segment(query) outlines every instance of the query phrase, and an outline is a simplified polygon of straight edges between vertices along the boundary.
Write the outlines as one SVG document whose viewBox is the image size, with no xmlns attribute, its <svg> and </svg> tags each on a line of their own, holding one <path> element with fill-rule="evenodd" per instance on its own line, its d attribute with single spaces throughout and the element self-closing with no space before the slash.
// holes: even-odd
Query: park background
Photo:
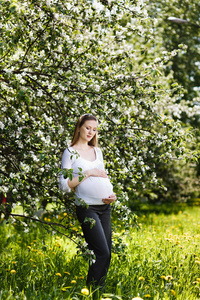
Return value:
<svg viewBox="0 0 200 300">
<path fill-rule="evenodd" d="M 75 122 L 81 114 L 92 113 L 99 118 L 99 145 L 103 151 L 105 163 L 118 199 L 113 206 L 113 259 L 107 282 L 105 298 L 118 299 L 200 299 L 199 232 L 200 175 L 199 144 L 200 103 L 199 96 L 200 62 L 199 35 L 200 4 L 196 1 L 116 1 L 64 1 L 60 0 L 22 1 L 9 1 L 0 1 L 0 137 L 0 156 L 1 228 L 0 299 L 72 299 L 93 298 L 84 288 L 87 266 L 90 256 L 83 242 L 82 235 L 74 213 L 73 194 L 64 194 L 57 188 L 63 150 L 69 145 Z"/>
</svg>

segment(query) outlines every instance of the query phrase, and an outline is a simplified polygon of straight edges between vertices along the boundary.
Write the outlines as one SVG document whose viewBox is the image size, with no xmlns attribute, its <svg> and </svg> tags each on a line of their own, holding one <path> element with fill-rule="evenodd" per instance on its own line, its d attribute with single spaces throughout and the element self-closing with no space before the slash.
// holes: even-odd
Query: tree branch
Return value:
<svg viewBox="0 0 200 300">
<path fill-rule="evenodd" d="M 52 229 L 68 238 L 69 239 L 78 246 L 80 247 L 80 245 L 74 240 L 68 236 L 64 233 L 61 232 L 54 227 L 52 226 L 58 226 L 63 228 L 67 230 L 70 229 L 64 225 L 58 223 L 52 222 L 48 222 L 35 218 L 28 216 L 17 214 L 10 213 L 9 215 L 15 218 L 17 217 L 30 219 L 31 220 L 36 221 L 43 224 L 50 226 Z"/>
</svg>

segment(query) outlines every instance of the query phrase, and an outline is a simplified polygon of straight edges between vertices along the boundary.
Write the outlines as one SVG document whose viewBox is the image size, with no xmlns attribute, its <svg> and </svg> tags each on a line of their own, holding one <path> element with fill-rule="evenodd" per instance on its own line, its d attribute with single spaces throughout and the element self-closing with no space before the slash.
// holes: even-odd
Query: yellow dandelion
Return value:
<svg viewBox="0 0 200 300">
<path fill-rule="evenodd" d="M 63 216 L 67 216 L 67 213 L 63 213 Z"/>
<path fill-rule="evenodd" d="M 162 279 L 166 279 L 166 276 L 163 275 L 159 277 Z"/>
<path fill-rule="evenodd" d="M 83 288 L 82 290 L 81 288 L 81 292 L 82 294 L 87 296 L 88 294 L 89 296 L 89 290 L 87 288 Z"/>
<path fill-rule="evenodd" d="M 51 252 L 54 254 L 56 254 L 56 252 Z"/>
<path fill-rule="evenodd" d="M 30 251 L 31 247 L 31 246 L 27 246 L 27 247 Z"/>
<path fill-rule="evenodd" d="M 64 292 L 68 290 L 65 288 L 60 289 Z"/>
<path fill-rule="evenodd" d="M 33 266 L 34 267 L 36 267 L 35 263 Z"/>
<path fill-rule="evenodd" d="M 196 281 L 199 282 L 200 282 L 200 278 L 197 278 Z"/>
<path fill-rule="evenodd" d="M 70 273 L 68 272 L 64 272 L 65 274 L 70 275 Z"/>
<path fill-rule="evenodd" d="M 166 275 L 168 276 L 165 276 L 165 280 L 169 281 L 173 279 L 174 278 L 170 275 Z"/>
<path fill-rule="evenodd" d="M 176 294 L 176 292 L 172 289 L 171 288 L 171 293 L 174 297 Z"/>
<path fill-rule="evenodd" d="M 16 261 L 13 261 L 12 264 L 16 264 Z"/>
<path fill-rule="evenodd" d="M 145 298 L 150 298 L 152 296 L 149 294 L 144 295 Z"/>
<path fill-rule="evenodd" d="M 56 276 L 61 277 L 62 277 L 61 273 L 56 273 Z"/>
<path fill-rule="evenodd" d="M 76 282 L 76 280 L 72 280 L 71 283 L 71 284 L 75 284 Z"/>
<path fill-rule="evenodd" d="M 84 279 L 84 276 L 80 276 L 79 279 Z"/>
<path fill-rule="evenodd" d="M 140 281 L 144 281 L 146 279 L 142 276 L 141 276 L 137 279 Z"/>
<path fill-rule="evenodd" d="M 14 269 L 9 272 L 12 274 L 16 274 L 16 269 L 15 271 Z"/>
</svg>

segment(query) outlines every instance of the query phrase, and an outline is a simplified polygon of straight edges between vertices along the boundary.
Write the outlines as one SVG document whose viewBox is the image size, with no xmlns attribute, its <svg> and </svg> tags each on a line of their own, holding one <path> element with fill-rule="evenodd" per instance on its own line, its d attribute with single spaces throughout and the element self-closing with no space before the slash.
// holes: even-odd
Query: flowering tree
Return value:
<svg viewBox="0 0 200 300">
<path fill-rule="evenodd" d="M 192 4 L 186 0 L 180 2 L 180 5 L 177 5 L 177 0 L 167 1 L 160 0 L 153 3 L 149 0 L 149 13 L 152 17 L 157 19 L 157 26 L 160 27 L 160 37 L 162 40 L 162 45 L 167 51 L 171 51 L 177 48 L 179 44 L 184 43 L 187 47 L 186 51 L 174 56 L 170 65 L 166 68 L 166 72 L 173 71 L 173 78 L 184 87 L 184 98 L 193 102 L 199 102 L 199 82 L 200 70 L 199 65 L 200 55 L 198 49 L 199 44 L 200 16 L 200 6 L 199 1 L 192 1 Z M 169 17 L 185 20 L 183 23 L 169 21 Z"/>
<path fill-rule="evenodd" d="M 198 50 L 199 24 L 199 1 L 194 1 L 191 3 L 187 1 L 182 1 L 178 4 L 177 1 L 164 1 L 160 0 L 155 2 L 147 1 L 148 5 L 148 10 L 149 16 L 155 20 L 154 25 L 152 28 L 155 42 L 151 51 L 147 51 L 149 56 L 156 53 L 158 57 L 160 52 L 166 51 L 167 52 L 172 51 L 173 55 L 169 63 L 165 65 L 163 70 L 168 78 L 168 84 L 176 82 L 182 86 L 182 92 L 178 91 L 178 97 L 174 97 L 174 101 L 173 105 L 168 105 L 167 108 L 175 120 L 179 120 L 194 127 L 195 137 L 195 142 L 190 145 L 191 148 L 196 147 L 196 150 L 199 146 L 199 117 L 200 113 L 199 98 L 199 54 Z M 189 198 L 198 198 L 200 193 L 199 188 L 199 180 L 200 168 L 199 159 L 196 163 L 184 165 L 181 161 L 170 161 L 167 165 L 158 164 L 157 169 L 157 175 L 163 179 L 163 184 L 168 187 L 168 192 L 163 194 L 161 190 L 156 192 L 157 197 L 161 198 L 181 200 L 186 200 Z M 185 51 L 180 51 L 177 53 L 176 49 L 178 49 L 180 44 L 185 44 Z M 180 18 L 175 22 L 169 21 L 169 17 L 173 17 Z M 183 18 L 186 22 L 180 23 L 178 20 Z M 176 95 L 176 90 L 173 94 Z"/>
<path fill-rule="evenodd" d="M 63 206 L 67 214 L 74 210 L 71 195 L 63 195 L 58 188 L 58 180 L 62 153 L 70 141 L 76 119 L 83 113 L 94 113 L 99 119 L 100 146 L 119 201 L 115 205 L 122 219 L 126 216 L 122 213 L 125 203 L 139 191 L 146 191 L 157 185 L 163 188 L 156 173 L 157 162 L 165 162 L 173 158 L 184 157 L 188 159 L 194 156 L 187 147 L 192 138 L 191 131 L 183 129 L 180 122 L 171 119 L 171 111 L 177 108 L 176 98 L 179 93 L 179 87 L 168 85 L 168 78 L 163 73 L 163 68 L 175 53 L 161 52 L 156 58 L 151 47 L 151 57 L 146 58 L 145 44 L 153 43 L 151 27 L 152 23 L 140 1 L 126 2 L 118 0 L 104 4 L 86 1 L 40 0 L 40 2 L 32 0 L 20 1 L 1 1 L 0 32 L 3 39 L 0 44 L 0 102 L 1 106 L 0 133 L 1 137 L 0 154 L 1 193 L 12 202 L 22 205 L 27 218 L 32 218 L 36 211 L 50 203 L 56 215 Z M 5 202 L 1 209 L 5 214 Z"/>
</svg>

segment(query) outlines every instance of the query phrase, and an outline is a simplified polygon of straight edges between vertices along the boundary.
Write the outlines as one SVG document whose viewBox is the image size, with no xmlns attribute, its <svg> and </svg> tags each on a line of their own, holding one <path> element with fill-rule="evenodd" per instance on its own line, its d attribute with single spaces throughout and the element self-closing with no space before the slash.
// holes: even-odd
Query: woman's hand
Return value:
<svg viewBox="0 0 200 300">
<path fill-rule="evenodd" d="M 85 172 L 84 172 L 87 176 L 102 177 L 107 178 L 107 173 L 103 170 L 96 168 L 92 169 L 91 169 Z"/>
<path fill-rule="evenodd" d="M 109 204 L 115 201 L 116 201 L 116 196 L 114 193 L 107 198 L 102 199 L 102 200 L 105 204 Z"/>
</svg>

